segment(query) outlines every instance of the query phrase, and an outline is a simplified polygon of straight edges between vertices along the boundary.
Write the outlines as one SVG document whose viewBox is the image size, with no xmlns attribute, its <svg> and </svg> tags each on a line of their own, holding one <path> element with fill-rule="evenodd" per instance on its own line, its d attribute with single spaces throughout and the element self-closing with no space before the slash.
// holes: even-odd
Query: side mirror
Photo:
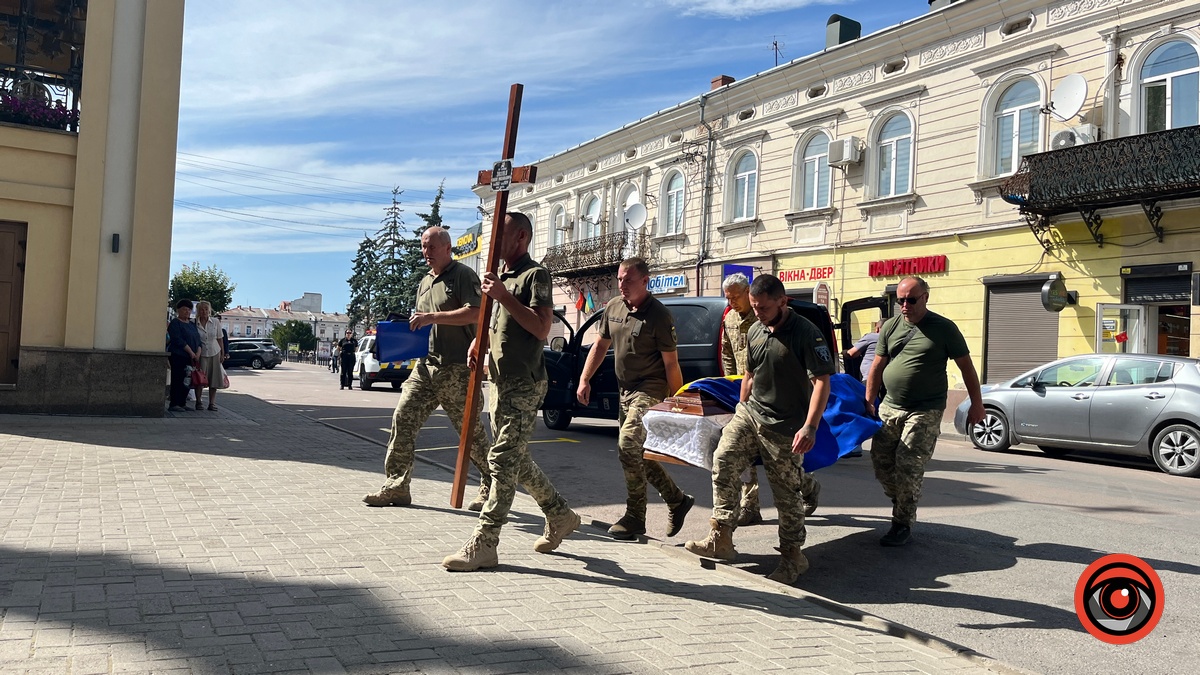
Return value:
<svg viewBox="0 0 1200 675">
<path fill-rule="evenodd" d="M 565 338 L 561 336 L 558 336 L 551 339 L 549 346 L 550 350 L 556 352 L 564 352 L 567 343 Z"/>
<path fill-rule="evenodd" d="M 1031 382 L 1029 386 L 1032 390 L 1040 392 L 1044 392 L 1046 388 L 1045 383 L 1036 380 Z"/>
</svg>

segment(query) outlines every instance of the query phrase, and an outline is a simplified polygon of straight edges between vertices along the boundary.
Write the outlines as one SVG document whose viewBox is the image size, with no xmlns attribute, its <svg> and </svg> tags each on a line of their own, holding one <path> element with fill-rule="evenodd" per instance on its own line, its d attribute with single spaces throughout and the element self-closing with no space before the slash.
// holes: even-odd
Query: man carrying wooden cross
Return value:
<svg viewBox="0 0 1200 675">
<path fill-rule="evenodd" d="M 533 496 L 546 515 L 544 535 L 533 545 L 536 552 L 547 553 L 556 549 L 564 538 L 580 527 L 580 519 L 529 455 L 528 443 L 548 387 L 543 350 L 553 319 L 553 304 L 549 271 L 533 261 L 527 252 L 534 232 L 527 216 L 513 211 L 506 215 L 501 240 L 494 242 L 498 256 L 506 263 L 506 271 L 499 275 L 490 272 L 482 278 L 482 291 L 500 305 L 494 309 L 489 337 L 490 350 L 489 375 L 491 390 L 489 401 L 494 441 L 487 458 L 492 478 L 490 493 L 471 537 L 458 552 L 445 558 L 442 566 L 451 571 L 469 571 L 498 566 L 498 536 L 513 502 L 518 481 Z M 468 351 L 468 366 L 477 368 L 474 343 Z"/>
<path fill-rule="evenodd" d="M 778 511 L 781 562 L 768 578 L 790 586 L 810 565 L 801 550 L 806 538 L 803 507 L 804 470 L 792 455 L 806 453 L 813 448 L 829 394 L 829 376 L 836 371 L 833 352 L 816 326 L 790 309 L 783 283 L 773 275 L 759 275 L 750 286 L 750 304 L 759 321 L 750 330 L 747 341 L 747 371 L 742 381 L 741 396 L 732 421 L 724 428 L 712 462 L 714 504 L 710 532 L 706 540 L 686 542 L 685 550 L 701 556 L 733 562 L 737 554 L 731 537 L 737 526 L 740 490 L 739 476 L 753 461 L 756 454 L 762 457 Z"/>
</svg>

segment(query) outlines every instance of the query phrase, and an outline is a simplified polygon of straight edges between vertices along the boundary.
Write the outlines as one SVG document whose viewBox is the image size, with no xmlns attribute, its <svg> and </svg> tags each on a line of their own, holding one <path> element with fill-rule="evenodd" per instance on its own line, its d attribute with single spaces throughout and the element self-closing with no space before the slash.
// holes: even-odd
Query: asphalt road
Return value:
<svg viewBox="0 0 1200 675">
<path fill-rule="evenodd" d="M 1185 672 L 1200 661 L 1200 648 L 1189 626 L 1200 610 L 1200 522 L 1196 502 L 1198 480 L 1166 476 L 1147 461 L 1090 455 L 1053 459 L 1023 447 L 999 454 L 981 453 L 967 443 L 943 438 L 929 466 L 914 541 L 900 549 L 884 549 L 876 543 L 888 524 L 890 507 L 873 476 L 869 457 L 845 459 L 817 474 L 823 485 L 819 511 L 809 520 L 806 552 L 813 567 L 797 584 L 800 588 L 958 643 L 1022 668 L 1049 673 L 1142 672 Z M 1085 633 L 1074 611 L 1073 592 L 1084 567 L 1109 552 L 1139 556 L 1157 570 L 1165 589 L 1163 618 L 1151 635 L 1132 645 L 1110 646 Z M 230 370 L 233 389 L 384 443 L 399 393 L 389 389 L 339 391 L 336 375 L 320 367 L 286 363 L 271 371 Z M 614 522 L 624 511 L 624 483 L 616 454 L 616 422 L 584 420 L 562 433 L 538 425 L 532 449 L 536 460 L 577 511 L 599 521 Z M 763 575 L 774 569 L 777 522 L 763 475 L 764 524 L 737 530 L 738 566 Z M 710 477 L 704 470 L 672 465 L 669 473 L 698 501 L 682 533 L 666 543 L 677 545 L 705 536 L 712 501 Z M 418 442 L 418 456 L 450 467 L 454 462 L 458 438 L 440 409 L 427 423 Z M 666 507 L 652 494 L 648 526 L 650 536 L 665 540 Z M 449 475 L 444 493 L 413 496 L 426 504 L 449 503 Z M 364 476 L 363 493 L 377 489 L 380 478 Z"/>
</svg>

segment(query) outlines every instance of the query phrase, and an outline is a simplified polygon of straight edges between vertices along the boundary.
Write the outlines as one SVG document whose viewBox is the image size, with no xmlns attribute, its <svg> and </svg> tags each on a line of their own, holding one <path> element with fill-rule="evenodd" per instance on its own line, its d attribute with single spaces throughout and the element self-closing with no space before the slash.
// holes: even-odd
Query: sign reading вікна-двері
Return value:
<svg viewBox="0 0 1200 675">
<path fill-rule="evenodd" d="M 663 293 L 686 289 L 688 284 L 686 274 L 658 274 L 650 277 L 648 286 L 650 293 Z"/>
</svg>

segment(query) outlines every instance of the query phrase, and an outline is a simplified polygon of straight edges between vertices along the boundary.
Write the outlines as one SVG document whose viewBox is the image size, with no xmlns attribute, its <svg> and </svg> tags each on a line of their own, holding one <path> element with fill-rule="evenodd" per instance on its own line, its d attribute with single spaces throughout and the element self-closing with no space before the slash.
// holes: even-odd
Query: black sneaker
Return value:
<svg viewBox="0 0 1200 675">
<path fill-rule="evenodd" d="M 880 545 L 887 547 L 896 547 L 905 545 L 909 541 L 911 534 L 911 530 L 910 526 L 893 521 L 890 530 L 879 541 Z"/>
<path fill-rule="evenodd" d="M 687 514 L 693 506 L 695 502 L 694 497 L 685 494 L 683 501 L 678 504 L 674 507 L 669 508 L 669 516 L 667 537 L 674 537 L 682 528 Z"/>
<path fill-rule="evenodd" d="M 609 528 L 608 532 L 614 539 L 623 540 L 632 540 L 646 532 L 645 521 L 637 519 L 628 515 L 624 515 L 618 522 Z"/>
</svg>

